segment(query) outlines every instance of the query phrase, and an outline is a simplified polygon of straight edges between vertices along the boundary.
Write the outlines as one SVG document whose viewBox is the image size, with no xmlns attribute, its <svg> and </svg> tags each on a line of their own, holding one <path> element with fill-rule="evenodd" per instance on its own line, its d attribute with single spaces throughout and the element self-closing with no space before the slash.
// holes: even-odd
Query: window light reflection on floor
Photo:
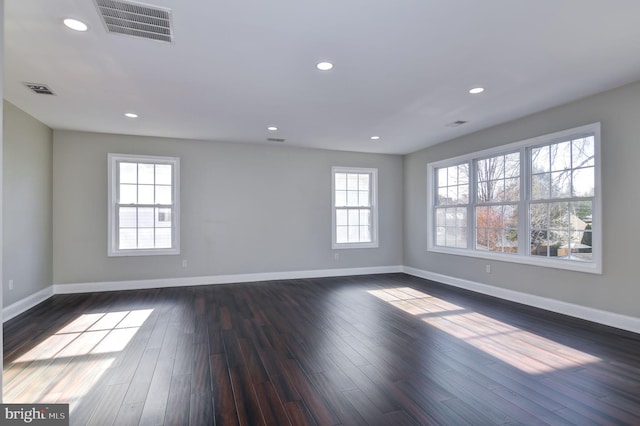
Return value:
<svg viewBox="0 0 640 426">
<path fill-rule="evenodd" d="M 124 350 L 153 311 L 153 309 L 116 312 L 83 314 L 15 360 L 4 366 L 4 402 L 15 403 L 69 403 L 71 412 L 75 407 L 75 403 L 95 385 L 107 368 L 109 368 L 119 353 Z"/>
<path fill-rule="evenodd" d="M 427 323 L 524 372 L 531 374 L 539 374 L 566 368 L 574 367 L 600 361 L 599 358 L 551 340 L 457 305 L 408 287 L 367 291 L 371 294 L 395 307 L 420 318 Z"/>
</svg>

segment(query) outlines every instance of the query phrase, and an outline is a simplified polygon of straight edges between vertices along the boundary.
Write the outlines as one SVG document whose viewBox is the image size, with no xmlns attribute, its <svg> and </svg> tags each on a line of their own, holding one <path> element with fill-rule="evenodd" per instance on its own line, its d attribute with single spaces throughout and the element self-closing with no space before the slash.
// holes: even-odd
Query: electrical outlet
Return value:
<svg viewBox="0 0 640 426">
<path fill-rule="evenodd" d="M 339 260 L 339 253 L 335 252 L 337 253 L 334 253 L 334 258 L 335 260 Z"/>
<path fill-rule="evenodd" d="M 491 265 L 489 264 L 487 264 L 485 268 L 486 272 L 487 273 L 491 273 Z"/>
<path fill-rule="evenodd" d="M 183 268 L 187 268 L 188 266 L 188 261 L 185 259 L 183 259 L 182 262 L 182 266 Z"/>
<path fill-rule="evenodd" d="M 14 282 L 11 278 L 8 283 L 9 289 L 9 290 L 13 290 L 14 286 Z"/>
</svg>

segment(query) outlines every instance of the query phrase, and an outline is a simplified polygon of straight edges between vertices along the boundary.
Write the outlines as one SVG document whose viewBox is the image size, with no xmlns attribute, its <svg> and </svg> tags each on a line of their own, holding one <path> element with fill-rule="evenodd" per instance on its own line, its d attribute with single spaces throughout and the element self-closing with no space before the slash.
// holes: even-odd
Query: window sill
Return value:
<svg viewBox="0 0 640 426">
<path fill-rule="evenodd" d="M 565 260 L 560 258 L 556 258 L 529 256 L 478 251 L 474 250 L 440 247 L 432 246 L 427 249 L 428 252 L 476 258 L 529 265 L 579 272 L 595 274 L 602 274 L 601 262 L 591 262 L 575 260 Z"/>
<path fill-rule="evenodd" d="M 132 250 L 127 250 L 109 251 L 108 256 L 111 257 L 121 257 L 144 256 L 153 256 L 176 255 L 180 255 L 180 249 L 130 249 Z"/>
<path fill-rule="evenodd" d="M 379 246 L 378 242 L 372 242 L 370 243 L 333 243 L 332 245 L 332 249 L 353 249 L 374 248 L 378 248 Z"/>
</svg>

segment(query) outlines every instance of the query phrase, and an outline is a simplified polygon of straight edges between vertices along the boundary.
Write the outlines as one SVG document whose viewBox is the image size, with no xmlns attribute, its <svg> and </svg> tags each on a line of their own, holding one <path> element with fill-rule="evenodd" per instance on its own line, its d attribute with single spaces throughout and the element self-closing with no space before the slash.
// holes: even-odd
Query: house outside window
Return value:
<svg viewBox="0 0 640 426">
<path fill-rule="evenodd" d="M 108 252 L 109 256 L 168 255 L 180 253 L 179 238 L 179 158 L 169 157 L 108 154 L 109 180 L 108 198 L 109 210 L 108 218 L 109 237 Z"/>
</svg>

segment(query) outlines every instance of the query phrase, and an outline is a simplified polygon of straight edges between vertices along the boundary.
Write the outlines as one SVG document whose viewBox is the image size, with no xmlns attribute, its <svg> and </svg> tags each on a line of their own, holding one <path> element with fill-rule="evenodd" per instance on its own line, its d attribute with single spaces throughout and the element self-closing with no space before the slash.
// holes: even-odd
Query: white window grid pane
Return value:
<svg viewBox="0 0 640 426">
<path fill-rule="evenodd" d="M 372 215 L 375 208 L 375 181 L 376 173 L 375 169 L 348 169 L 335 167 L 333 172 L 334 190 L 333 196 L 334 222 L 334 244 L 345 244 L 344 248 L 352 248 L 361 243 L 376 243 L 375 229 L 376 222 Z"/>
<path fill-rule="evenodd" d="M 119 246 L 118 248 L 122 250 L 133 249 L 137 249 L 137 233 L 135 228 L 120 228 L 118 234 Z"/>
<path fill-rule="evenodd" d="M 510 254 L 517 254 L 518 250 L 518 233 L 517 214 L 518 209 L 516 204 L 491 204 L 489 205 L 478 205 L 475 210 L 476 236 L 475 246 L 476 250 L 485 251 L 498 252 Z"/>
<path fill-rule="evenodd" d="M 347 176 L 347 190 L 350 190 L 357 191 L 359 187 L 358 176 L 358 174 L 348 173 Z"/>
<path fill-rule="evenodd" d="M 467 225 L 466 208 L 453 207 L 447 208 L 438 208 L 436 211 L 436 242 L 437 246 L 450 247 L 466 248 L 467 244 Z"/>
<path fill-rule="evenodd" d="M 138 184 L 151 184 L 151 185 L 155 184 L 155 164 L 139 163 L 138 166 Z"/>
<path fill-rule="evenodd" d="M 116 248 L 122 250 L 173 248 L 173 164 L 163 164 L 122 161 L 118 163 L 118 180 L 123 179 L 129 183 L 118 185 L 116 211 L 119 212 L 116 219 L 118 229 Z"/>
<path fill-rule="evenodd" d="M 172 227 L 172 208 L 155 208 L 155 228 L 168 228 Z"/>
<path fill-rule="evenodd" d="M 155 185 L 155 204 L 162 205 L 172 205 L 172 187 L 169 185 Z"/>
<path fill-rule="evenodd" d="M 137 188 L 138 192 L 138 204 L 145 204 L 149 205 L 151 204 L 155 204 L 155 197 L 154 193 L 155 188 L 154 185 L 142 184 L 138 184 Z"/>
<path fill-rule="evenodd" d="M 172 248 L 172 228 L 155 228 L 155 241 L 154 248 Z"/>
<path fill-rule="evenodd" d="M 118 199 L 120 204 L 135 204 L 138 202 L 137 189 L 137 184 L 120 184 L 119 187 L 119 192 L 118 190 L 119 195 Z"/>
<path fill-rule="evenodd" d="M 467 163 L 459 165 L 436 169 L 437 178 L 438 196 L 436 201 L 436 205 L 463 205 L 468 203 L 469 199 L 468 167 Z"/>
<path fill-rule="evenodd" d="M 172 177 L 173 166 L 166 164 L 156 164 L 155 169 L 155 183 L 158 185 L 172 185 L 173 175 Z"/>
<path fill-rule="evenodd" d="M 347 201 L 346 205 L 349 206 L 357 206 L 359 205 L 358 200 L 359 197 L 358 190 L 348 190 L 347 193 Z"/>
<path fill-rule="evenodd" d="M 566 170 L 571 169 L 571 141 L 565 141 L 563 142 L 557 143 L 549 145 L 550 147 L 550 151 L 551 171 L 562 171 Z"/>
<path fill-rule="evenodd" d="M 571 193 L 573 197 L 593 197 L 595 188 L 594 189 L 595 181 L 595 167 L 584 167 L 584 168 L 573 169 L 571 181 L 572 185 Z"/>
<path fill-rule="evenodd" d="M 368 242 L 372 242 L 371 227 L 371 210 L 359 208 L 354 209 L 350 208 L 344 208 L 342 209 L 336 209 L 336 228 L 337 232 L 336 237 L 336 242 L 347 242 L 351 243 Z"/>
<path fill-rule="evenodd" d="M 348 243 L 348 234 L 347 232 L 348 226 L 337 226 L 336 229 L 336 242 L 339 243 Z"/>
<path fill-rule="evenodd" d="M 146 207 L 142 207 L 137 209 L 137 221 L 138 219 L 137 226 L 139 228 L 155 228 L 154 208 Z"/>
<path fill-rule="evenodd" d="M 466 163 L 457 166 L 458 176 L 458 182 L 457 180 L 458 185 L 468 184 L 469 180 L 469 165 Z"/>
<path fill-rule="evenodd" d="M 118 163 L 119 171 L 119 183 L 137 184 L 137 163 L 123 162 Z"/>
<path fill-rule="evenodd" d="M 339 226 L 347 226 L 348 224 L 348 211 L 345 209 L 337 209 L 336 212 L 336 225 Z"/>
<path fill-rule="evenodd" d="M 372 203 L 371 200 L 371 175 L 367 173 L 335 173 L 335 184 L 334 207 L 341 207 L 346 206 L 353 207 L 370 207 Z"/>
<path fill-rule="evenodd" d="M 155 243 L 154 228 L 137 228 L 138 235 L 137 248 L 142 249 L 150 249 L 155 248 Z"/>
<path fill-rule="evenodd" d="M 348 242 L 352 243 L 356 243 L 360 242 L 359 235 L 359 227 L 357 226 L 348 226 L 347 229 L 348 238 Z"/>
<path fill-rule="evenodd" d="M 458 166 L 454 166 L 452 167 L 448 167 L 447 170 L 447 186 L 457 186 L 458 184 L 458 177 L 459 173 Z"/>
<path fill-rule="evenodd" d="M 437 176 L 437 187 L 440 188 L 446 187 L 448 186 L 448 182 L 447 178 L 448 174 L 447 168 L 440 168 L 436 170 Z"/>
<path fill-rule="evenodd" d="M 595 182 L 594 140 L 593 136 L 590 136 L 530 149 L 532 176 L 532 183 L 531 198 L 538 200 L 561 198 L 593 197 Z M 545 173 L 541 173 L 544 161 L 548 163 L 545 167 Z"/>
<path fill-rule="evenodd" d="M 137 212 L 135 207 L 120 207 L 118 212 L 119 216 L 119 223 L 121 228 L 135 228 L 137 225 Z"/>
<path fill-rule="evenodd" d="M 361 191 L 369 191 L 370 189 L 370 175 L 368 174 L 358 174 L 358 181 L 359 187 L 357 188 Z"/>
<path fill-rule="evenodd" d="M 479 203 L 498 202 L 507 200 L 511 201 L 515 201 L 519 200 L 520 184 L 520 156 L 519 152 L 495 156 L 480 160 L 476 162 L 477 199 Z"/>
<path fill-rule="evenodd" d="M 579 138 L 572 141 L 572 167 L 575 168 L 595 166 L 595 139 L 592 135 L 584 138 Z"/>
</svg>

